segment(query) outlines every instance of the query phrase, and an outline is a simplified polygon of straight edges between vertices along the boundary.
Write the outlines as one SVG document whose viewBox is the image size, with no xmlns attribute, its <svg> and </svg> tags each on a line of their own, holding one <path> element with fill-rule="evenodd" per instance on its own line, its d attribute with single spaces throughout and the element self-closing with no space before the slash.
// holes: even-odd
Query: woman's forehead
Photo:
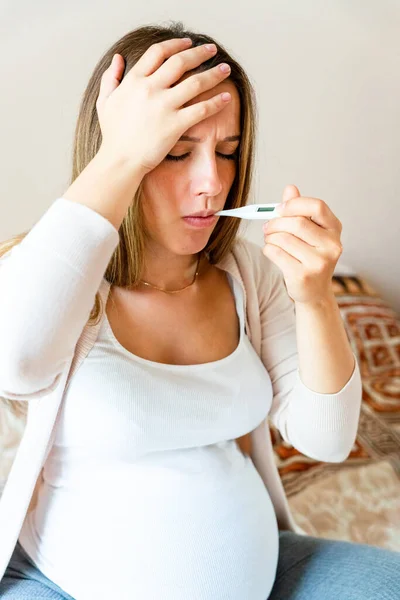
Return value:
<svg viewBox="0 0 400 600">
<path fill-rule="evenodd" d="M 223 82 L 217 86 L 200 94 L 184 105 L 186 107 L 212 98 L 216 95 L 228 91 L 231 95 L 231 99 L 223 109 L 197 123 L 187 130 L 184 135 L 201 138 L 209 131 L 214 130 L 218 132 L 218 137 L 221 137 L 221 142 L 225 137 L 240 135 L 240 97 L 235 85 L 230 82 Z"/>
</svg>

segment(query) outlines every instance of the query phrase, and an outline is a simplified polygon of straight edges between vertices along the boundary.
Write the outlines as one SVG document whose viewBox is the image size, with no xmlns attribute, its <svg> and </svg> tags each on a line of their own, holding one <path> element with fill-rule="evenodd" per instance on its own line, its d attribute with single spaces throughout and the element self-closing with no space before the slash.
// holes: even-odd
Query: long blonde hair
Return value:
<svg viewBox="0 0 400 600">
<path fill-rule="evenodd" d="M 102 74 L 108 68 L 115 53 L 121 54 L 125 61 L 125 74 L 129 71 L 152 44 L 179 37 L 190 37 L 193 42 L 192 47 L 207 43 L 214 43 L 217 47 L 217 53 L 211 58 L 188 74 L 193 74 L 208 70 L 222 62 L 227 62 L 232 69 L 228 79 L 236 86 L 240 99 L 241 140 L 238 151 L 236 175 L 223 208 L 236 208 L 246 204 L 249 196 L 253 173 L 257 111 L 253 87 L 244 70 L 222 45 L 209 36 L 185 29 L 181 22 L 174 22 L 167 26 L 150 25 L 140 27 L 126 34 L 112 45 L 99 60 L 93 71 L 82 98 L 74 135 L 71 183 L 77 178 L 98 152 L 102 139 L 96 106 Z M 121 225 L 119 231 L 120 241 L 111 258 L 104 275 L 105 279 L 112 285 L 123 287 L 138 285 L 144 264 L 144 243 L 146 235 L 141 203 L 142 185 L 140 185 Z M 211 264 L 216 264 L 229 252 L 235 241 L 240 223 L 239 219 L 220 219 L 217 224 L 204 249 Z M 29 234 L 29 230 L 14 236 L 0 244 L 0 257 L 9 251 Z M 100 295 L 98 292 L 87 325 L 96 325 L 101 317 L 102 305 Z M 5 401 L 9 405 L 25 405 L 26 402 Z M 22 407 L 15 406 L 15 413 Z"/>
</svg>

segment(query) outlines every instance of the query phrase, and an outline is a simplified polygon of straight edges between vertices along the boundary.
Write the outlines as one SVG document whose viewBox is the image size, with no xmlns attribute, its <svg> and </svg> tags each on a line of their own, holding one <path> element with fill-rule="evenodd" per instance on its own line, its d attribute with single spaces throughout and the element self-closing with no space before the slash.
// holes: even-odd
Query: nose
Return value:
<svg viewBox="0 0 400 600">
<path fill-rule="evenodd" d="M 211 157 L 203 157 L 199 163 L 196 175 L 196 182 L 195 191 L 196 195 L 204 195 L 210 197 L 218 195 L 223 189 L 222 183 L 215 156 Z"/>
</svg>

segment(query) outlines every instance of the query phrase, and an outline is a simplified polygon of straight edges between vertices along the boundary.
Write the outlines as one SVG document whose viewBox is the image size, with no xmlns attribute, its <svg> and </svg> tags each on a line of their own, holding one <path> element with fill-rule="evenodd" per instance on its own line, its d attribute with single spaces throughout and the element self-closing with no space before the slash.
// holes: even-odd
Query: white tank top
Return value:
<svg viewBox="0 0 400 600">
<path fill-rule="evenodd" d="M 116 339 L 105 315 L 96 342 L 68 385 L 60 411 L 55 440 L 44 467 L 44 481 L 39 493 L 37 508 L 27 515 L 19 537 L 20 543 L 40 570 L 76 600 L 139 600 L 266 600 L 273 585 L 277 566 L 279 534 L 275 513 L 267 489 L 249 457 L 243 454 L 234 439 L 254 429 L 268 415 L 272 400 L 272 387 L 269 375 L 247 337 L 245 329 L 243 292 L 238 282 L 227 273 L 234 294 L 240 323 L 240 340 L 236 349 L 224 359 L 198 365 L 168 365 L 141 358 L 126 350 Z"/>
</svg>

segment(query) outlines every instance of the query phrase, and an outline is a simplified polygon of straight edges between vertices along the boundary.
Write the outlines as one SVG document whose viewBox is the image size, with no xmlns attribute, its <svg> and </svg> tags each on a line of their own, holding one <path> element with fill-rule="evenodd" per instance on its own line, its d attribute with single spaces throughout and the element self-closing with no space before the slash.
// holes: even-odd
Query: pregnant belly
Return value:
<svg viewBox="0 0 400 600">
<path fill-rule="evenodd" d="M 196 453 L 198 460 L 193 461 L 197 449 L 193 449 L 191 460 L 179 453 L 163 454 L 163 464 L 139 464 L 124 473 L 123 469 L 110 471 L 106 487 L 99 488 L 93 480 L 80 487 L 79 497 L 74 498 L 74 492 L 59 488 L 47 506 L 45 521 L 38 519 L 38 525 L 45 523 L 42 549 L 52 555 L 52 562 L 65 570 L 65 556 L 55 550 L 75 545 L 73 555 L 69 554 L 67 563 L 70 577 L 74 577 L 74 569 L 82 573 L 83 563 L 85 576 L 91 583 L 91 593 L 97 598 L 115 597 L 124 598 L 124 590 L 130 590 L 131 596 L 145 598 L 217 600 L 221 598 L 265 600 L 273 584 L 278 558 L 278 529 L 273 506 L 267 491 L 251 460 L 242 456 L 227 461 L 226 448 L 209 448 Z M 92 588 L 100 572 L 101 578 L 98 591 Z"/>
</svg>

